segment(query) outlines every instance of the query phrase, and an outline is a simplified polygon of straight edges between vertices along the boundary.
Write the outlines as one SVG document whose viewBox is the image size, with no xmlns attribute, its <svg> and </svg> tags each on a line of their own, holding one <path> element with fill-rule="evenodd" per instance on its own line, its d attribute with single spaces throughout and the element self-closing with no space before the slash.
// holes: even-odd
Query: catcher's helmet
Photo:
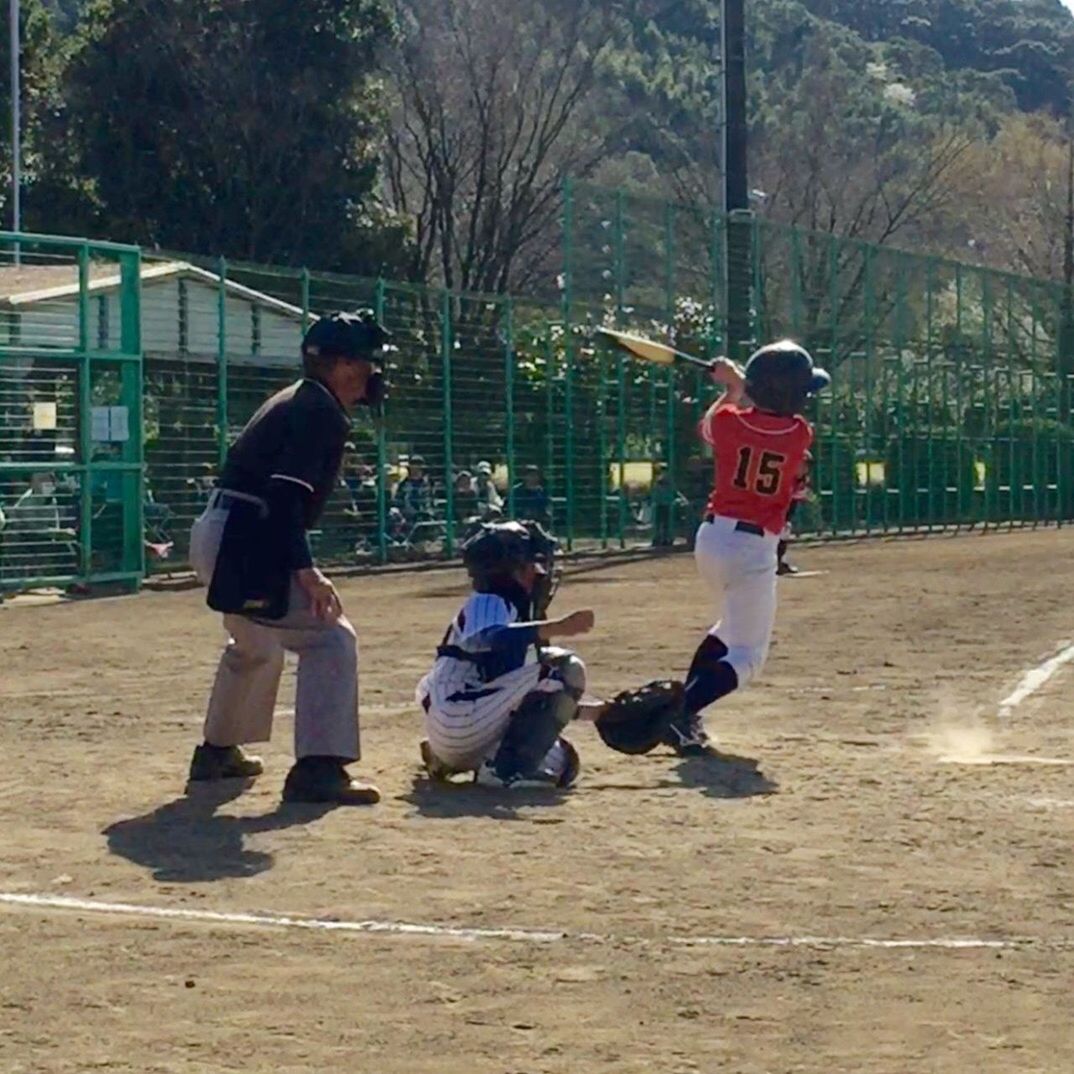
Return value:
<svg viewBox="0 0 1074 1074">
<path fill-rule="evenodd" d="M 508 576 L 517 569 L 531 563 L 546 571 L 550 568 L 556 547 L 555 539 L 536 522 L 508 522 L 484 524 L 462 547 L 463 563 L 475 584 L 482 584 L 494 579 Z"/>
<path fill-rule="evenodd" d="M 760 410 L 787 416 L 797 414 L 804 406 L 807 399 L 830 385 L 832 379 L 826 371 L 815 366 L 812 357 L 804 348 L 790 340 L 783 340 L 766 346 L 755 352 L 748 362 L 745 371 L 745 392 Z"/>
</svg>

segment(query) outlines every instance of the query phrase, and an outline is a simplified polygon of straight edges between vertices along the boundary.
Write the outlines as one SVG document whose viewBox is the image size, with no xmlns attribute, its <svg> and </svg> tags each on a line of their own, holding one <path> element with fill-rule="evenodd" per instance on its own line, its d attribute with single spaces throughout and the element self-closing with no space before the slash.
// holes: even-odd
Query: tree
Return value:
<svg viewBox="0 0 1074 1074">
<path fill-rule="evenodd" d="M 387 177 L 393 208 L 412 219 L 416 237 L 408 269 L 411 279 L 436 281 L 452 288 L 498 293 L 527 289 L 558 271 L 546 259 L 559 240 L 556 224 L 564 178 L 587 176 L 602 157 L 612 123 L 594 107 L 597 66 L 606 19 L 598 2 L 564 0 L 397 0 L 397 16 L 404 36 L 392 64 L 393 105 L 387 138 Z"/>
<path fill-rule="evenodd" d="M 55 119 L 59 133 L 69 129 L 71 148 L 92 185 L 96 227 L 113 237 L 159 247 L 367 273 L 378 271 L 402 245 L 400 230 L 390 228 L 377 201 L 377 137 L 382 116 L 376 75 L 378 60 L 394 34 L 390 14 L 381 0 L 159 0 L 94 0 L 84 15 L 80 41 L 64 76 L 65 108 Z"/>
<path fill-rule="evenodd" d="M 967 208 L 967 226 L 961 246 L 973 250 L 974 259 L 1044 280 L 1062 280 L 1068 177 L 1068 137 L 1062 124 L 1047 117 L 1016 114 L 1006 118 L 994 139 L 975 145 L 958 170 L 955 183 L 958 198 Z"/>
<path fill-rule="evenodd" d="M 47 166 L 41 156 L 48 143 L 42 132 L 42 124 L 57 105 L 59 75 L 63 61 L 62 46 L 49 14 L 41 0 L 21 0 L 21 34 L 22 172 L 24 211 L 24 225 L 36 229 L 47 220 L 35 209 L 42 201 L 36 189 Z M 10 205 L 12 180 L 11 101 L 10 81 L 7 75 L 10 64 L 10 40 L 6 30 L 0 36 L 0 162 L 0 210 L 4 215 L 4 227 L 10 227 Z"/>
</svg>

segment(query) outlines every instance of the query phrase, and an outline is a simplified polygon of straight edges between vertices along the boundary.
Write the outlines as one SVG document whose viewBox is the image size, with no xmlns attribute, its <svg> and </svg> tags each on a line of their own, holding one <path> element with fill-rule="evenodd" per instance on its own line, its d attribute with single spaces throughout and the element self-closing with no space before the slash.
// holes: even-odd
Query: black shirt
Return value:
<svg viewBox="0 0 1074 1074">
<path fill-rule="evenodd" d="M 351 431 L 350 417 L 331 391 L 317 380 L 303 379 L 275 394 L 257 411 L 229 451 L 219 482 L 219 488 L 270 499 L 273 482 L 288 483 L 303 490 L 303 518 L 306 529 L 314 528 L 337 484 L 345 446 Z"/>
</svg>

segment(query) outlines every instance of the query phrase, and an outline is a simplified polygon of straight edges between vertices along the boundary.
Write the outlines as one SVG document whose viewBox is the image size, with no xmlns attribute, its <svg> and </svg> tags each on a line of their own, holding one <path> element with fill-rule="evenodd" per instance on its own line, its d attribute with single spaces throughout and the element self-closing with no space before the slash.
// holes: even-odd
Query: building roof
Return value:
<svg viewBox="0 0 1074 1074">
<path fill-rule="evenodd" d="M 0 266 L 0 308 L 13 309 L 77 296 L 80 289 L 78 264 Z M 142 264 L 141 277 L 143 286 L 171 279 L 186 278 L 216 288 L 221 283 L 219 275 L 184 261 L 168 261 Z M 224 288 L 229 295 L 297 319 L 302 317 L 303 311 L 298 307 L 231 280 L 224 280 Z M 120 289 L 121 279 L 116 265 L 90 263 L 86 288 L 91 295 Z"/>
</svg>

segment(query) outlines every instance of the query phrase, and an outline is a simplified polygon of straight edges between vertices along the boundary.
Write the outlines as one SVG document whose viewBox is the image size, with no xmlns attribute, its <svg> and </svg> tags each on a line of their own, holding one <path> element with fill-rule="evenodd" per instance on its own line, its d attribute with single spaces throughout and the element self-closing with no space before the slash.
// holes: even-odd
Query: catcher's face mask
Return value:
<svg viewBox="0 0 1074 1074">
<path fill-rule="evenodd" d="M 532 588 L 531 595 L 533 614 L 536 619 L 544 618 L 559 586 L 561 575 L 554 565 L 554 552 L 544 560 L 535 564 L 536 570 L 536 577 Z"/>
<path fill-rule="evenodd" d="M 365 394 L 359 404 L 377 410 L 381 407 L 387 396 L 387 380 L 384 372 L 380 365 L 375 365 L 367 380 Z"/>
</svg>

